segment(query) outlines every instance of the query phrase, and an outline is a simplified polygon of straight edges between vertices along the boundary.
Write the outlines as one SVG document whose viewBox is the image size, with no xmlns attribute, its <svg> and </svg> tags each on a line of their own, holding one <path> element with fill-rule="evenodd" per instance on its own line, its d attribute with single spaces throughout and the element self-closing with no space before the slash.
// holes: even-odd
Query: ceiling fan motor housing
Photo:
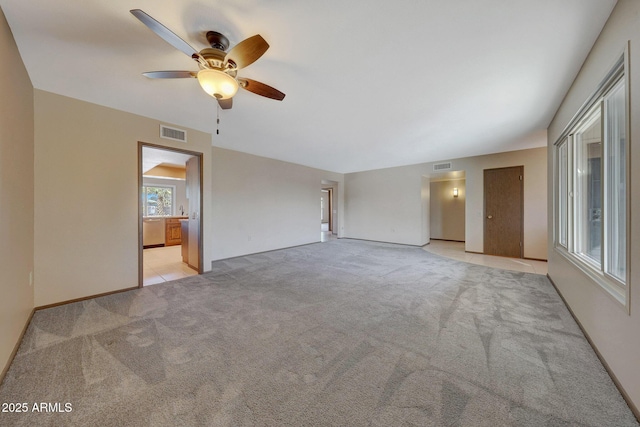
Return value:
<svg viewBox="0 0 640 427">
<path fill-rule="evenodd" d="M 207 41 L 208 41 L 212 48 L 217 49 L 224 51 L 228 49 L 229 45 L 229 41 L 227 37 L 220 33 L 213 31 L 208 31 L 206 34 Z"/>
<path fill-rule="evenodd" d="M 224 62 L 226 54 L 225 52 L 219 49 L 215 48 L 205 48 L 199 52 L 202 57 L 206 60 L 210 68 L 217 69 L 224 69 Z"/>
</svg>

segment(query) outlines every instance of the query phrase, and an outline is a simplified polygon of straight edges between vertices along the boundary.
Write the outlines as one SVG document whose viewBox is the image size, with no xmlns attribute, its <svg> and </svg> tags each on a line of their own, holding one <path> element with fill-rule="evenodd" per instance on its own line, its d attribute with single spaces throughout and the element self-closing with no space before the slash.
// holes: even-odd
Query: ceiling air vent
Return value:
<svg viewBox="0 0 640 427">
<path fill-rule="evenodd" d="M 187 142 L 186 131 L 179 129 L 166 126 L 160 124 L 160 136 L 161 138 L 173 140 L 183 142 Z"/>
<path fill-rule="evenodd" d="M 450 162 L 447 162 L 443 163 L 433 164 L 433 169 L 434 171 L 438 171 L 451 170 L 452 168 L 452 163 Z"/>
</svg>

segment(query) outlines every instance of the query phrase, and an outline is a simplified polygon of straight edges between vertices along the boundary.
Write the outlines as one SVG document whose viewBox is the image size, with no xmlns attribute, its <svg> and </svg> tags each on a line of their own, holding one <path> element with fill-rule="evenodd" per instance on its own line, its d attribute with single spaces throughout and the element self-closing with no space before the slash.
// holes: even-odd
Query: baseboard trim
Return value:
<svg viewBox="0 0 640 427">
<path fill-rule="evenodd" d="M 636 418 L 639 423 L 640 421 L 640 411 L 635 405 L 614 373 L 581 323 L 569 305 L 559 289 L 551 277 L 547 273 L 547 277 L 553 286 L 576 323 L 579 327 L 600 361 L 624 399 L 632 412 Z"/>
<path fill-rule="evenodd" d="M 521 259 L 537 261 L 544 262 L 548 262 L 548 260 L 546 259 L 534 258 L 528 257 L 524 257 L 522 258 L 512 258 L 515 259 Z M 477 254 L 482 255 L 486 255 L 482 252 L 470 251 L 465 250 L 465 253 Z M 490 256 L 494 256 L 492 255 L 487 255 Z M 504 258 L 508 258 L 510 257 L 506 257 Z"/>
<path fill-rule="evenodd" d="M 448 239 L 430 238 L 430 240 L 440 241 L 451 242 L 465 243 L 465 240 L 460 240 Z"/>
<path fill-rule="evenodd" d="M 411 247 L 419 248 L 423 248 L 423 247 L 428 245 L 428 243 L 424 245 L 418 245 L 403 243 L 391 242 L 375 240 L 358 238 L 347 237 L 344 237 L 339 239 L 348 240 L 364 241 L 366 242 L 381 243 L 395 245 Z"/>
<path fill-rule="evenodd" d="M 298 245 L 290 246 L 281 248 L 273 249 L 240 255 L 212 260 L 212 264 L 216 262 L 230 260 L 243 257 L 261 254 L 294 248 L 301 247 L 323 243 L 319 240 L 315 241 Z"/>
<path fill-rule="evenodd" d="M 13 362 L 24 336 L 33 317 L 36 309 L 32 309 L 30 314 L 14 347 L 14 348 L 9 357 L 5 366 L 0 374 L 0 385 L 2 385 L 9 368 Z"/>
<path fill-rule="evenodd" d="M 159 244 L 155 244 L 143 246 L 143 249 L 149 249 L 163 247 L 167 246 L 163 243 Z"/>
<path fill-rule="evenodd" d="M 133 290 L 137 290 L 141 288 L 137 287 L 124 288 L 123 289 L 97 294 L 79 298 L 73 299 L 51 304 L 35 307 L 34 310 L 35 311 L 51 308 L 73 303 L 78 302 L 89 300 L 105 296 L 107 296 L 119 293 L 126 292 Z"/>
</svg>

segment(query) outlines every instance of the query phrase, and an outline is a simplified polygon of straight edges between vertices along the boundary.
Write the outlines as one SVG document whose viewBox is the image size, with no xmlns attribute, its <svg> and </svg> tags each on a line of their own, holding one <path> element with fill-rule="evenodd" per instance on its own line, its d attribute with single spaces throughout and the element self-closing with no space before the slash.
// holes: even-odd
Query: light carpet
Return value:
<svg viewBox="0 0 640 427">
<path fill-rule="evenodd" d="M 27 413 L 0 413 L 0 425 L 38 426 L 400 426 L 638 426 L 636 420 L 547 278 L 543 276 L 489 268 L 443 258 L 413 247 L 344 239 L 214 262 L 212 273 L 36 312 L 0 390 L 0 402 L 24 402 L 30 406 Z M 33 412 L 34 402 L 57 403 L 61 411 Z M 71 412 L 63 412 L 68 402 Z"/>
</svg>

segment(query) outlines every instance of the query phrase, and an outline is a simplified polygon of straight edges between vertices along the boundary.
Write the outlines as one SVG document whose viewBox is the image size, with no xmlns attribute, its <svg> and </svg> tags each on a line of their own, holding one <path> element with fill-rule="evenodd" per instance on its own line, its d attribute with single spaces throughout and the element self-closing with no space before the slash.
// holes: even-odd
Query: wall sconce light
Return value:
<svg viewBox="0 0 640 427">
<path fill-rule="evenodd" d="M 459 194 L 458 189 L 457 187 L 453 189 L 453 197 L 458 197 Z"/>
</svg>

